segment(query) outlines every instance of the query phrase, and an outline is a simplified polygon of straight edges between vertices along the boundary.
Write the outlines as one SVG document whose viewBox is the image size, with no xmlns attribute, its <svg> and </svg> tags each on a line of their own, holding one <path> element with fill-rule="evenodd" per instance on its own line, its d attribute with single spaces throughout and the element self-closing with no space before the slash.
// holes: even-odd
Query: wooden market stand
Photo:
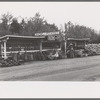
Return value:
<svg viewBox="0 0 100 100">
<path fill-rule="evenodd" d="M 72 38 L 68 38 L 67 41 L 67 47 L 71 44 L 69 43 L 73 44 L 74 48 L 77 49 L 84 49 L 86 44 L 90 41 L 90 38 L 78 38 L 80 39 Z"/>
<path fill-rule="evenodd" d="M 6 59 L 11 53 L 27 52 L 31 53 L 29 52 L 37 52 L 41 51 L 39 52 L 45 51 L 50 49 L 54 49 L 52 48 L 56 45 L 58 45 L 58 49 L 61 49 L 60 42 L 58 41 L 48 41 L 45 36 L 38 36 L 40 37 L 36 36 L 22 36 L 10 35 L 6 35 L 0 38 L 0 53 L 1 57 Z"/>
</svg>

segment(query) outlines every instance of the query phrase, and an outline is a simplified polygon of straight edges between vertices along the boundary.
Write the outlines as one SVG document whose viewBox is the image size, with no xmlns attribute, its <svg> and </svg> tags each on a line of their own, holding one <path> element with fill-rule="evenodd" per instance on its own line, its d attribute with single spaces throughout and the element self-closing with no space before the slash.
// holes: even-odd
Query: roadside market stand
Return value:
<svg viewBox="0 0 100 100">
<path fill-rule="evenodd" d="M 74 38 L 68 38 L 67 41 L 67 47 L 71 44 L 73 44 L 74 48 L 77 49 L 84 49 L 86 44 L 88 44 L 90 40 L 90 38 L 78 38 L 80 39 Z"/>
<path fill-rule="evenodd" d="M 61 49 L 60 42 L 61 41 L 57 41 L 53 40 L 49 41 L 46 37 L 47 36 L 22 36 L 10 35 L 6 35 L 0 38 L 0 53 L 1 57 L 5 59 L 12 55 L 15 55 L 19 53 L 20 54 L 22 54 L 27 52 L 27 54 L 33 53 L 36 52 L 41 52 L 53 49 L 54 48 L 57 46 L 58 49 Z"/>
<path fill-rule="evenodd" d="M 67 41 L 67 46 L 66 44 L 67 48 L 67 54 L 69 58 L 71 54 L 70 51 L 71 51 L 70 48 L 70 44 L 72 48 L 73 46 L 73 54 L 72 52 L 74 58 L 75 57 L 83 57 L 88 55 L 85 49 L 86 45 L 87 44 L 88 44 L 90 39 L 88 38 L 78 38 L 80 39 L 74 38 L 68 38 Z"/>
</svg>

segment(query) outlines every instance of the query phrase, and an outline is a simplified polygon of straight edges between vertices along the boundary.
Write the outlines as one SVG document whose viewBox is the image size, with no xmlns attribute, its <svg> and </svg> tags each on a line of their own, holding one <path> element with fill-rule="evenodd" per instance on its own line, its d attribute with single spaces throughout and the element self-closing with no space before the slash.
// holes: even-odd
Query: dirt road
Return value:
<svg viewBox="0 0 100 100">
<path fill-rule="evenodd" d="M 36 61 L 32 62 L 22 65 L 18 66 L 8 67 L 0 68 L 0 80 L 3 81 L 99 81 L 100 79 L 100 56 L 94 56 L 90 57 L 79 58 L 69 59 L 65 59 L 49 61 Z"/>
</svg>

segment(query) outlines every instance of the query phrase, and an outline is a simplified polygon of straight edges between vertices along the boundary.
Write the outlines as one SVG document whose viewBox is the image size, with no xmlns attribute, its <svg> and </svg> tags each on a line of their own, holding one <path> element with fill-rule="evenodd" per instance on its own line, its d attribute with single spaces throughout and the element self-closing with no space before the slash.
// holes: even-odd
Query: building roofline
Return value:
<svg viewBox="0 0 100 100">
<path fill-rule="evenodd" d="M 74 40 L 79 41 L 87 41 L 85 40 L 89 41 L 91 39 L 89 38 L 79 38 L 81 39 L 73 38 L 69 38 L 66 40 L 72 40 L 76 41 Z"/>
<path fill-rule="evenodd" d="M 0 40 L 6 38 L 14 37 L 15 38 L 24 38 L 33 39 L 40 38 L 41 39 L 46 37 L 44 36 L 40 36 L 42 37 L 38 36 L 39 37 L 35 36 L 23 36 L 11 35 L 6 35 L 1 37 L 0 36 Z"/>
</svg>

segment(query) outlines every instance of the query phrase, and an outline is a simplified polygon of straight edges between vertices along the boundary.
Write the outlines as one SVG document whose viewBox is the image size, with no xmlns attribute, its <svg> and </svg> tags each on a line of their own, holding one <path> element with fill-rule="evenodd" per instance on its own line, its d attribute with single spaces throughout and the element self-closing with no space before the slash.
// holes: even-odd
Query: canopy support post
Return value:
<svg viewBox="0 0 100 100">
<path fill-rule="evenodd" d="M 6 46 L 6 41 L 4 41 L 4 59 L 8 58 L 7 57 Z"/>
<path fill-rule="evenodd" d="M 40 52 L 42 52 L 42 41 L 40 41 Z"/>
</svg>

